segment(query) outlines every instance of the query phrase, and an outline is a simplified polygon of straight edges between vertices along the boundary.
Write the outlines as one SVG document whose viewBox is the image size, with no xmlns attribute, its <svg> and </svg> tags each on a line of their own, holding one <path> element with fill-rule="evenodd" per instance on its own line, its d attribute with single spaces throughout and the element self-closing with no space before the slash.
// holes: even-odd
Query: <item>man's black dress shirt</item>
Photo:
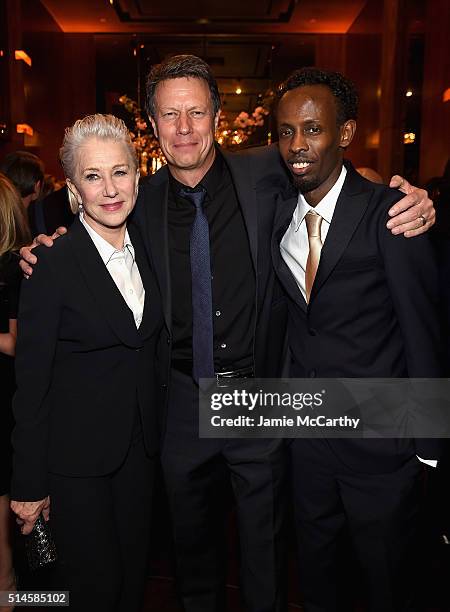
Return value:
<svg viewBox="0 0 450 612">
<path fill-rule="evenodd" d="M 221 154 L 218 150 L 213 164 L 199 184 L 206 190 L 204 209 L 209 224 L 212 279 L 214 342 L 214 362 L 216 371 L 226 371 L 253 365 L 253 343 L 255 320 L 255 277 L 247 233 L 230 172 Z M 168 204 L 169 246 L 172 301 L 172 327 L 173 337 L 172 360 L 192 364 L 192 309 L 190 251 L 190 233 L 195 214 L 195 207 L 190 201 L 180 195 L 180 189 L 190 189 L 179 182 L 169 172 L 170 182 Z"/>
</svg>

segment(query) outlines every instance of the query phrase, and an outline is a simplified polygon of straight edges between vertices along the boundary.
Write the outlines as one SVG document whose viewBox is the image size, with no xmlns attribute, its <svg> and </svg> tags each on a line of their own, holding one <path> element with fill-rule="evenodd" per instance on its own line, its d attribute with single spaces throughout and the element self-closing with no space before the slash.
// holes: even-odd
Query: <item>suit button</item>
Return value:
<svg viewBox="0 0 450 612">
<path fill-rule="evenodd" d="M 310 336 L 316 336 L 317 333 L 315 329 L 311 328 L 309 328 L 308 332 Z"/>
<path fill-rule="evenodd" d="M 170 338 L 167 338 L 166 343 L 167 341 L 167 345 L 170 345 L 171 341 Z"/>
<path fill-rule="evenodd" d="M 135 348 L 136 352 L 140 352 L 141 350 L 141 348 L 137 348 L 136 350 Z"/>
<path fill-rule="evenodd" d="M 167 385 L 168 384 L 164 383 L 161 385 L 162 389 L 165 389 L 163 390 L 167 389 Z"/>
<path fill-rule="evenodd" d="M 315 378 L 316 376 L 316 371 L 317 370 L 314 369 L 310 370 L 309 375 L 310 378 Z"/>
</svg>

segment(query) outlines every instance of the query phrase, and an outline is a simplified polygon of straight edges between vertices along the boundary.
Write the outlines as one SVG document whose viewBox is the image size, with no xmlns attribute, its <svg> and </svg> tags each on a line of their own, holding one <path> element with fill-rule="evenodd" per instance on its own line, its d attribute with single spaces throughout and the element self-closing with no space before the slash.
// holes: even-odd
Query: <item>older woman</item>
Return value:
<svg viewBox="0 0 450 612">
<path fill-rule="evenodd" d="M 134 207 L 138 188 L 137 160 L 124 122 L 110 115 L 96 114 L 77 121 L 66 133 L 60 155 L 67 181 L 73 211 L 80 212 L 67 235 L 58 240 L 53 249 L 39 248 L 39 262 L 31 279 L 24 284 L 20 307 L 16 370 L 18 388 L 14 403 L 16 425 L 13 435 L 14 454 L 11 507 L 21 520 L 23 534 L 29 533 L 41 511 L 50 522 L 58 554 L 58 579 L 53 586 L 70 590 L 71 611 L 139 611 L 145 576 L 154 455 L 157 450 L 155 345 L 162 323 L 160 300 L 147 256 L 138 234 L 126 222 Z"/>
</svg>

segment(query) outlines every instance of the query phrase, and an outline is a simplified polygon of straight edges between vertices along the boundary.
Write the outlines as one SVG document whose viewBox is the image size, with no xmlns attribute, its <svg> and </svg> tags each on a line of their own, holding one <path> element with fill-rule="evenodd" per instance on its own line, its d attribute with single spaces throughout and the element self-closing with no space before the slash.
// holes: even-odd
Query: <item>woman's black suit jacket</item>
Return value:
<svg viewBox="0 0 450 612">
<path fill-rule="evenodd" d="M 16 366 L 18 389 L 13 403 L 16 425 L 13 435 L 14 464 L 11 494 L 13 499 L 31 501 L 44 498 L 47 494 L 47 471 L 70 476 L 96 477 L 110 473 L 119 467 L 127 454 L 138 408 L 142 419 L 145 446 L 149 455 L 158 451 L 159 437 L 157 422 L 157 373 L 154 357 L 156 341 L 162 326 L 162 313 L 159 292 L 138 233 L 130 225 L 128 229 L 145 291 L 145 305 L 142 323 L 137 329 L 132 315 L 84 227 L 77 218 L 68 234 L 58 239 L 52 249 L 37 248 L 38 263 L 31 278 L 24 283 L 20 306 Z"/>
</svg>

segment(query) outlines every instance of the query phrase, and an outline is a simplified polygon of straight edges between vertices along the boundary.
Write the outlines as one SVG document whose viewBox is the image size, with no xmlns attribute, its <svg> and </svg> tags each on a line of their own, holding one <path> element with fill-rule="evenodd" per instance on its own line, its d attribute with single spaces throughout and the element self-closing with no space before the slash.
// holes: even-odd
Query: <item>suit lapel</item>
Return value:
<svg viewBox="0 0 450 612">
<path fill-rule="evenodd" d="M 237 194 L 238 199 L 243 215 L 244 221 L 249 239 L 249 243 L 254 270 L 257 271 L 258 242 L 257 198 L 254 179 L 252 175 L 250 160 L 248 156 L 242 156 L 225 152 L 221 152 L 230 171 Z"/>
<path fill-rule="evenodd" d="M 146 183 L 142 187 L 139 194 L 143 201 L 139 204 L 144 207 L 145 225 L 145 236 L 150 238 L 144 242 L 147 249 L 161 294 L 164 317 L 167 329 L 171 329 L 171 300 L 168 233 L 168 196 L 169 180 L 167 167 L 164 167 Z"/>
<path fill-rule="evenodd" d="M 151 306 L 152 300 L 159 299 L 155 294 L 155 286 L 152 273 L 144 246 L 140 234 L 131 223 L 128 227 L 129 235 L 135 251 L 135 259 L 145 291 L 145 301 L 142 321 L 139 327 L 139 334 L 141 338 L 147 338 L 152 332 L 155 326 L 156 321 L 152 319 L 151 313 L 152 311 Z"/>
<path fill-rule="evenodd" d="M 343 187 L 337 201 L 331 224 L 322 250 L 317 274 L 312 288 L 310 302 L 312 302 L 342 256 L 368 206 L 372 192 L 370 184 L 361 180 L 351 164 L 346 161 L 347 175 Z"/>
<path fill-rule="evenodd" d="M 298 195 L 284 199 L 282 195 L 278 195 L 277 210 L 272 238 L 272 259 L 274 263 L 275 269 L 285 289 L 294 302 L 298 304 L 302 309 L 306 310 L 307 306 L 306 302 L 289 268 L 282 257 L 280 251 L 280 243 L 291 222 L 298 200 Z"/>
<path fill-rule="evenodd" d="M 125 345 L 138 348 L 141 344 L 135 324 L 132 312 L 128 307 L 101 258 L 94 244 L 77 217 L 69 230 L 68 237 L 73 247 L 74 256 L 77 261 L 84 280 L 94 299 L 98 304 L 100 310 L 116 335 Z"/>
</svg>

